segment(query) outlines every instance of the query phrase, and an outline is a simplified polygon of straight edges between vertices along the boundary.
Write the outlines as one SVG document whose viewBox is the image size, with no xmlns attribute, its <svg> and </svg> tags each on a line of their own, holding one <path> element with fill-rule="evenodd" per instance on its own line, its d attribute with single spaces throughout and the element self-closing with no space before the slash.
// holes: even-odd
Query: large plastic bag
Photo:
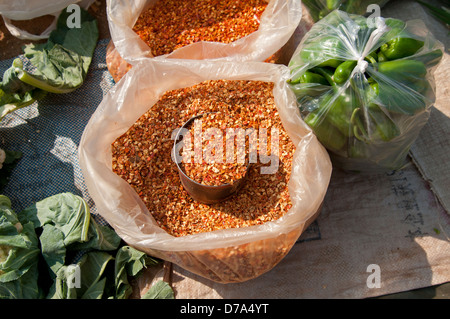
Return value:
<svg viewBox="0 0 450 319">
<path fill-rule="evenodd" d="M 224 283 L 244 281 L 258 276 L 274 267 L 289 251 L 300 235 L 319 212 L 331 175 L 331 162 L 326 151 L 306 124 L 301 119 L 294 96 L 287 86 L 289 71 L 286 66 L 260 62 L 241 63 L 225 61 L 214 61 L 158 60 L 150 59 L 141 62 L 130 70 L 115 87 L 110 90 L 93 115 L 86 127 L 79 145 L 79 159 L 89 193 L 95 203 L 99 213 L 128 244 L 151 255 L 174 263 L 205 278 Z M 188 87 L 204 81 L 217 79 L 230 80 L 256 80 L 274 82 L 274 97 L 284 127 L 296 147 L 293 160 L 291 177 L 288 184 L 289 192 L 293 206 L 286 214 L 277 220 L 258 225 L 241 228 L 231 228 L 178 237 L 172 236 L 159 227 L 141 199 L 131 186 L 112 171 L 112 157 L 111 144 L 134 124 L 138 118 L 152 107 L 166 91 Z"/>
<path fill-rule="evenodd" d="M 443 45 L 433 37 L 421 21 L 410 21 L 406 23 L 396 19 L 386 19 L 382 18 L 370 19 L 336 10 L 315 24 L 302 40 L 289 63 L 292 74 L 289 83 L 295 93 L 306 123 L 312 127 L 319 139 L 330 152 L 334 165 L 347 170 L 365 172 L 378 172 L 400 169 L 405 163 L 410 147 L 427 121 L 429 116 L 431 106 L 435 99 L 435 86 L 433 73 L 443 54 Z"/>
<path fill-rule="evenodd" d="M 303 0 L 303 2 L 308 9 L 308 13 L 309 12 L 314 21 L 318 21 L 334 10 L 338 9 L 345 12 L 354 14 L 365 15 L 369 7 L 369 12 L 374 9 L 373 5 L 376 5 L 380 8 L 389 2 L 389 0 Z"/>
<path fill-rule="evenodd" d="M 70 4 L 77 4 L 86 9 L 96 0 L 59 0 L 55 1 L 41 0 L 0 0 L 0 15 L 2 15 L 5 25 L 12 35 L 20 39 L 35 40 L 47 39 L 52 31 L 56 28 L 56 22 L 60 12 Z M 40 34 L 32 34 L 14 25 L 11 20 L 28 20 L 43 16 L 50 15 L 55 17 L 52 23 Z"/>
<path fill-rule="evenodd" d="M 302 13 L 301 2 L 296 0 L 270 0 L 268 6 L 261 17 L 259 29 L 248 36 L 227 44 L 223 43 L 200 41 L 178 49 L 167 55 L 159 56 L 161 58 L 202 59 L 215 59 L 220 58 L 229 60 L 252 61 L 263 61 L 275 53 L 288 41 L 300 22 Z M 119 1 L 107 0 L 107 16 L 112 40 L 120 56 L 128 62 L 133 65 L 143 58 L 153 57 L 149 47 L 132 29 L 141 12 L 156 2 L 158 0 L 133 0 Z"/>
</svg>

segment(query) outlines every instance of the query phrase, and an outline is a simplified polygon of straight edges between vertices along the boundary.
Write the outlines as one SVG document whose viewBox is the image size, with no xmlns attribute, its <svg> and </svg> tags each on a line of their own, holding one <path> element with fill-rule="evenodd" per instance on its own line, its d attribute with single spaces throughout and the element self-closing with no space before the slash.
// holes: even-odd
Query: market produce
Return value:
<svg viewBox="0 0 450 319">
<path fill-rule="evenodd" d="M 97 223 L 90 213 L 86 202 L 80 197 L 70 193 L 60 193 L 46 198 L 28 207 L 17 214 L 12 210 L 10 198 L 0 194 L 0 299 L 35 299 L 40 298 L 63 299 L 94 299 L 105 298 L 124 299 L 129 297 L 132 292 L 132 287 L 129 282 L 129 278 L 136 278 L 145 267 L 159 264 L 159 260 L 151 257 L 144 253 L 124 244 L 111 227 Z M 149 296 L 172 298 L 170 286 L 163 284 L 149 290 Z M 78 284 L 74 283 L 73 271 L 77 266 L 79 275 Z M 81 256 L 77 261 L 77 255 Z"/>
<path fill-rule="evenodd" d="M 0 119 L 2 119 L 5 115 L 18 109 L 29 105 L 43 98 L 49 93 L 63 94 L 71 92 L 82 85 L 86 77 L 92 58 L 93 53 L 97 43 L 98 35 L 97 21 L 86 11 L 80 8 L 80 28 L 69 28 L 66 22 L 70 13 L 63 9 L 57 21 L 57 28 L 51 33 L 47 42 L 40 44 L 27 44 L 24 49 L 24 59 L 16 58 L 11 67 L 3 75 L 2 82 L 0 82 Z"/>
<path fill-rule="evenodd" d="M 383 7 L 390 0 L 303 0 L 302 3 L 304 3 L 308 9 L 308 11 L 315 22 L 323 18 L 331 12 L 336 9 L 338 9 L 350 13 L 354 14 L 363 15 L 366 13 L 368 6 L 374 4 Z"/>
<path fill-rule="evenodd" d="M 366 18 L 335 10 L 312 27 L 295 51 L 289 64 L 291 71 L 291 77 L 288 82 L 296 97 L 305 121 L 314 131 L 318 138 L 329 151 L 336 166 L 353 171 L 380 171 L 400 169 L 403 165 L 410 147 L 427 121 L 431 105 L 434 101 L 434 82 L 433 73 L 443 54 L 442 44 L 429 35 L 421 36 L 414 32 L 421 27 L 395 19 L 378 18 L 376 24 L 370 24 Z"/>
</svg>

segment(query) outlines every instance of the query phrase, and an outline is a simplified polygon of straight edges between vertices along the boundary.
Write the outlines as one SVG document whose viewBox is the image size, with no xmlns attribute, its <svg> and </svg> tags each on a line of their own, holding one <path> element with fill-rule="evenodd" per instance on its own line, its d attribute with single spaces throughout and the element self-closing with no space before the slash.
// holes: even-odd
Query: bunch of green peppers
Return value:
<svg viewBox="0 0 450 319">
<path fill-rule="evenodd" d="M 376 4 L 382 7 L 390 0 L 303 0 L 303 2 L 306 6 L 310 14 L 314 21 L 317 21 L 323 18 L 327 15 L 333 10 L 338 9 L 346 12 L 361 15 L 365 15 L 368 5 L 372 4 Z"/>
<path fill-rule="evenodd" d="M 293 62 L 289 65 L 293 75 L 288 83 L 296 96 L 306 123 L 310 126 L 321 143 L 330 151 L 346 158 L 370 158 L 371 145 L 382 145 L 401 135 L 403 130 L 397 124 L 399 117 L 413 116 L 425 110 L 427 105 L 427 98 L 434 93 L 426 77 L 428 68 L 438 63 L 443 56 L 442 48 L 431 50 L 421 50 L 424 46 L 424 41 L 405 31 L 405 23 L 396 19 L 385 19 L 390 29 L 386 34 L 381 46 L 373 50 L 365 59 L 368 64 L 365 74 L 357 73 L 350 77 L 357 64 L 357 60 L 342 60 L 342 52 L 346 49 L 344 40 L 326 34 L 319 37 L 309 37 L 303 44 L 302 50 L 298 53 L 302 66 L 309 66 L 299 74 L 295 72 L 297 66 Z M 371 32 L 361 19 L 357 37 Z"/>
</svg>

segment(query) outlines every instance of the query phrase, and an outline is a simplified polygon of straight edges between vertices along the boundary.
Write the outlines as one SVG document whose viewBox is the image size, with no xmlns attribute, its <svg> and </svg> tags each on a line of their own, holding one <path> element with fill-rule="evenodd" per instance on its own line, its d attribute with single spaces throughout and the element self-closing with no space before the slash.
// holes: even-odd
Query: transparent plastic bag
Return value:
<svg viewBox="0 0 450 319">
<path fill-rule="evenodd" d="M 318 21 L 334 10 L 337 9 L 344 11 L 348 13 L 362 15 L 366 14 L 369 5 L 377 5 L 381 8 L 390 1 L 388 0 L 303 0 L 303 2 L 308 9 L 308 13 L 309 12 L 314 21 Z"/>
<path fill-rule="evenodd" d="M 263 61 L 275 53 L 288 41 L 300 22 L 302 13 L 301 2 L 296 0 L 270 0 L 268 6 L 261 17 L 259 29 L 245 37 L 227 44 L 215 42 L 200 41 L 177 49 L 171 53 L 156 58 L 202 59 L 219 59 L 249 61 Z M 107 0 L 107 16 L 112 40 L 120 56 L 134 66 L 141 58 L 153 58 L 150 48 L 132 29 L 142 11 L 158 1 L 156 0 L 117 1 Z"/>
<path fill-rule="evenodd" d="M 0 15 L 2 15 L 5 25 L 12 35 L 20 39 L 31 40 L 36 40 L 47 39 L 52 31 L 56 28 L 56 22 L 60 12 L 70 4 L 77 4 L 86 9 L 95 1 L 93 0 L 60 0 L 56 1 L 40 0 L 17 0 L 13 1 L 9 0 L 0 0 Z M 43 16 L 50 15 L 55 17 L 52 23 L 40 34 L 32 34 L 14 25 L 11 20 L 28 20 Z"/>
<path fill-rule="evenodd" d="M 254 278 L 271 269 L 287 254 L 300 235 L 319 212 L 331 175 L 331 162 L 326 151 L 306 124 L 302 121 L 294 96 L 285 83 L 290 73 L 286 66 L 260 62 L 198 61 L 148 59 L 141 62 L 130 70 L 109 92 L 96 110 L 85 129 L 79 147 L 79 159 L 89 193 L 96 205 L 98 212 L 128 244 L 151 255 L 174 263 L 196 274 L 221 283 L 240 282 Z M 277 220 L 258 225 L 239 228 L 230 228 L 178 237 L 172 236 L 160 228 L 134 189 L 124 180 L 112 171 L 112 157 L 111 144 L 131 127 L 141 115 L 154 105 L 165 92 L 194 85 L 203 81 L 220 79 L 227 80 L 255 80 L 273 82 L 275 102 L 284 127 L 296 147 L 293 159 L 292 172 L 288 185 L 292 206 L 286 214 Z"/>
<path fill-rule="evenodd" d="M 432 36 L 422 22 L 417 20 L 406 23 L 400 20 L 383 18 L 369 19 L 356 15 L 350 15 L 342 11 L 335 10 L 323 19 L 316 23 L 304 37 L 294 53 L 289 64 L 291 71 L 290 86 L 296 95 L 305 122 L 312 127 L 321 142 L 329 151 L 335 166 L 351 171 L 370 172 L 379 172 L 400 169 L 406 162 L 406 157 L 412 144 L 427 121 L 429 116 L 431 106 L 435 99 L 435 86 L 433 73 L 443 54 L 443 45 Z"/>
</svg>

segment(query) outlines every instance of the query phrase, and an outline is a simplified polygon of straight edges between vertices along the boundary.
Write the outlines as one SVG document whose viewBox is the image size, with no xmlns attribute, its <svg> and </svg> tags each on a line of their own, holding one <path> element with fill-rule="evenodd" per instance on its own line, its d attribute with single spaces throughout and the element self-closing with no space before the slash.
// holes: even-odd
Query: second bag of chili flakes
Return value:
<svg viewBox="0 0 450 319">
<path fill-rule="evenodd" d="M 222 0 L 218 1 L 204 0 L 200 1 L 182 0 L 137 0 L 117 1 L 107 0 L 107 15 L 112 41 L 119 55 L 128 63 L 133 65 L 143 58 L 150 58 L 209 59 L 222 59 L 238 61 L 263 61 L 271 57 L 288 41 L 300 22 L 302 14 L 301 0 L 240 0 L 236 1 Z M 150 8 L 155 11 L 145 15 Z M 154 43 L 156 47 L 149 47 L 150 43 Z"/>
<path fill-rule="evenodd" d="M 400 169 L 405 165 L 407 155 L 411 146 L 428 120 L 431 107 L 435 100 L 434 72 L 443 55 L 443 45 L 430 34 L 422 21 L 417 20 L 405 22 L 395 19 L 379 17 L 372 19 L 335 10 L 312 27 L 302 40 L 293 55 L 289 64 L 291 76 L 288 82 L 296 96 L 304 120 L 311 127 L 322 144 L 328 149 L 334 165 L 349 171 L 370 172 L 379 172 Z"/>
</svg>

